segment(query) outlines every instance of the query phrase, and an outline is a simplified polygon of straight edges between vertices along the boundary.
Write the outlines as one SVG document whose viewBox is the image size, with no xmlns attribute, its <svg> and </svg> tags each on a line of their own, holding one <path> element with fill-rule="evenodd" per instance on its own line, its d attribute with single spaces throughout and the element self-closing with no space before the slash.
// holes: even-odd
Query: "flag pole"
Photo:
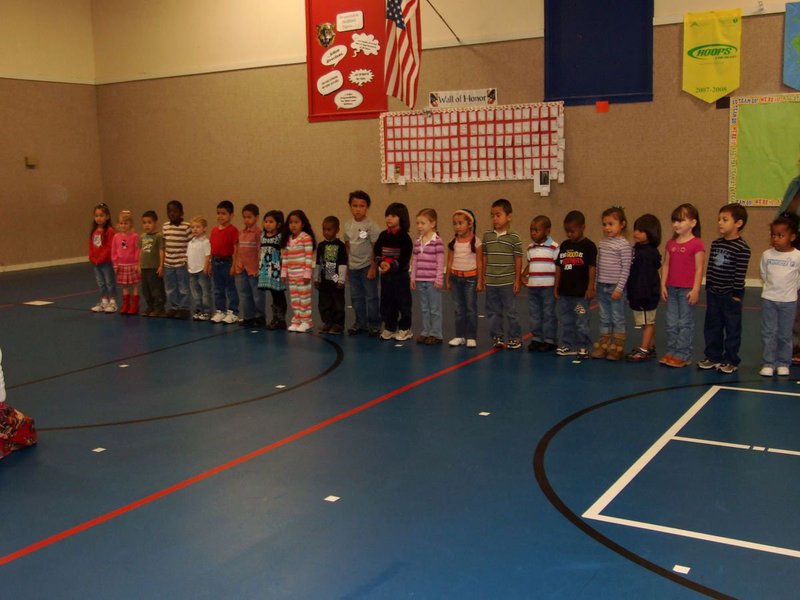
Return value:
<svg viewBox="0 0 800 600">
<path fill-rule="evenodd" d="M 442 21 L 460 44 L 464 43 L 462 41 L 437 9 L 430 0 L 425 0 L 431 7 L 437 15 Z"/>
</svg>

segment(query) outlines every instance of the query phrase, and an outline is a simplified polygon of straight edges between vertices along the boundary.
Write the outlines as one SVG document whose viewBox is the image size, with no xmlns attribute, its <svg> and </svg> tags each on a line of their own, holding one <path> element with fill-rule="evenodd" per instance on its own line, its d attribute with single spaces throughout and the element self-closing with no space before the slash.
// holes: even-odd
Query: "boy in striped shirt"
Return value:
<svg viewBox="0 0 800 600">
<path fill-rule="evenodd" d="M 192 237 L 191 225 L 183 219 L 184 212 L 182 204 L 179 200 L 170 200 L 167 205 L 168 222 L 163 225 L 162 232 L 164 244 L 163 278 L 167 302 L 169 308 L 166 313 L 167 317 L 186 319 L 190 317 L 189 302 L 189 277 L 187 265 L 187 256 L 188 244 Z"/>
<path fill-rule="evenodd" d="M 559 246 L 551 237 L 551 221 L 547 216 L 538 215 L 531 221 L 530 228 L 531 243 L 527 249 L 527 265 L 523 274 L 523 280 L 527 276 L 528 298 L 528 306 L 530 322 L 530 330 L 533 337 L 527 350 L 545 352 L 555 350 L 557 323 L 555 316 L 555 302 L 554 289 L 556 264 Z"/>
<path fill-rule="evenodd" d="M 512 211 L 511 203 L 505 199 L 499 199 L 492 203 L 491 216 L 493 230 L 485 233 L 482 242 L 486 292 L 486 310 L 490 325 L 490 333 L 495 348 L 517 349 L 521 347 L 521 327 L 518 320 L 515 296 L 519 293 L 521 285 L 522 247 L 521 239 L 517 233 L 510 230 Z M 508 321 L 508 343 L 505 342 L 505 330 L 504 315 Z"/>
</svg>

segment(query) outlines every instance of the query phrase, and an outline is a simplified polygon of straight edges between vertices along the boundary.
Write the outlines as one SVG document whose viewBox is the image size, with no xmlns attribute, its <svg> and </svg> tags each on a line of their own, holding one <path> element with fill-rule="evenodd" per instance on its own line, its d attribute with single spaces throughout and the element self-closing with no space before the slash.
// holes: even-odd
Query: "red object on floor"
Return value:
<svg viewBox="0 0 800 600">
<path fill-rule="evenodd" d="M 597 114 L 598 113 L 605 113 L 609 112 L 609 101 L 605 100 L 607 101 L 596 101 L 595 106 Z"/>
</svg>

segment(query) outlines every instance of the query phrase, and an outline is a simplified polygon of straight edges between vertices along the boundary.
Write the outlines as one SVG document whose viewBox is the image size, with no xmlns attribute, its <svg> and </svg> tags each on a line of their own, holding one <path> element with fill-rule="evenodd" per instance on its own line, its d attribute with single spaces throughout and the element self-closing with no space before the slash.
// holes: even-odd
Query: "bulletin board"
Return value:
<svg viewBox="0 0 800 600">
<path fill-rule="evenodd" d="M 789 181 L 798 175 L 798 161 L 800 157 L 800 93 L 735 97 L 731 99 L 729 131 L 729 201 L 749 206 L 776 207 L 780 205 Z"/>
<path fill-rule="evenodd" d="M 564 102 L 548 102 L 488 107 L 484 106 L 382 113 L 379 118 L 382 183 L 424 182 L 451 183 L 481 181 L 541 179 L 543 172 L 551 182 L 564 182 Z"/>
</svg>

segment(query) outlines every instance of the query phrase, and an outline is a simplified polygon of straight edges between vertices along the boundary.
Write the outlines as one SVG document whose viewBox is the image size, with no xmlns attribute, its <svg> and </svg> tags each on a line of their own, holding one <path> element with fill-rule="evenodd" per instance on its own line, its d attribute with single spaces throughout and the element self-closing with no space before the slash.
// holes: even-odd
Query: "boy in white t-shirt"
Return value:
<svg viewBox="0 0 800 600">
<path fill-rule="evenodd" d="M 190 222 L 193 237 L 189 242 L 187 248 L 187 266 L 192 300 L 194 308 L 192 319 L 199 321 L 209 321 L 212 303 L 211 292 L 211 280 L 207 273 L 211 253 L 210 242 L 206 233 L 207 221 L 203 216 L 196 216 Z"/>
</svg>

